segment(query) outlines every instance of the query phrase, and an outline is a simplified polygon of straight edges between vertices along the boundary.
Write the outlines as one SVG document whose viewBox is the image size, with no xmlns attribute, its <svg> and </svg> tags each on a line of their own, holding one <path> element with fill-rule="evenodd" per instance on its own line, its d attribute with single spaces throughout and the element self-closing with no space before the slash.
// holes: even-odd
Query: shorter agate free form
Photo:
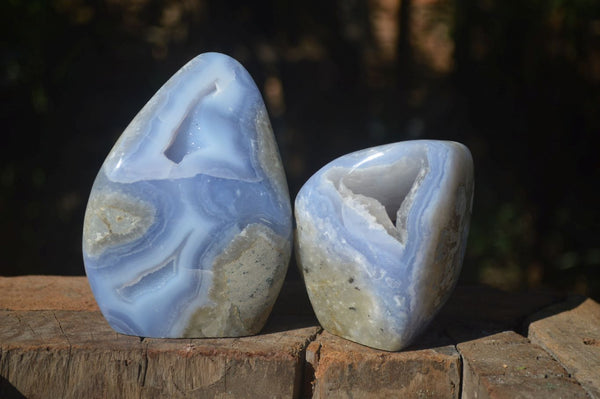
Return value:
<svg viewBox="0 0 600 399">
<path fill-rule="evenodd" d="M 86 273 L 98 305 L 112 328 L 121 333 L 150 337 L 228 337 L 255 334 L 263 327 L 281 288 L 290 256 L 292 231 L 291 208 L 284 172 L 264 104 L 258 90 L 247 71 L 234 59 L 222 54 L 206 53 L 195 58 L 178 71 L 148 102 L 125 130 L 103 164 L 94 183 L 86 210 L 83 235 L 83 253 Z"/>
<path fill-rule="evenodd" d="M 459 275 L 465 251 L 472 206 L 473 190 L 473 162 L 469 151 L 464 145 L 454 142 L 427 140 L 418 140 L 385 145 L 356 152 L 338 158 L 321 169 L 308 180 L 299 192 L 295 202 L 297 233 L 296 245 L 298 262 L 313 307 L 320 323 L 329 332 L 370 347 L 392 351 L 403 349 L 425 328 L 448 298 Z"/>
</svg>

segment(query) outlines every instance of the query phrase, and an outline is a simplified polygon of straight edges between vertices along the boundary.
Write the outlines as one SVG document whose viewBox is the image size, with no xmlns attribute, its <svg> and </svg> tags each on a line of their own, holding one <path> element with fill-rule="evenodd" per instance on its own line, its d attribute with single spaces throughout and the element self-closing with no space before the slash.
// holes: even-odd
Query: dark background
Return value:
<svg viewBox="0 0 600 399">
<path fill-rule="evenodd" d="M 241 1 L 203 0 L 171 1 L 133 0 L 4 0 L 0 2 L 1 49 L 0 240 L 0 274 L 84 274 L 80 244 L 85 203 L 96 173 L 118 136 L 141 107 L 172 74 L 195 55 L 208 51 L 224 52 L 238 59 L 250 72 L 264 96 L 282 154 L 292 197 L 311 174 L 335 157 L 364 147 L 410 139 L 445 139 L 463 142 L 471 149 L 475 162 L 476 184 L 474 214 L 462 278 L 464 282 L 484 282 L 507 290 L 546 289 L 581 293 L 600 298 L 600 243 L 598 139 L 600 132 L 600 2 L 592 0 L 494 0 L 460 1 L 433 0 Z"/>
</svg>

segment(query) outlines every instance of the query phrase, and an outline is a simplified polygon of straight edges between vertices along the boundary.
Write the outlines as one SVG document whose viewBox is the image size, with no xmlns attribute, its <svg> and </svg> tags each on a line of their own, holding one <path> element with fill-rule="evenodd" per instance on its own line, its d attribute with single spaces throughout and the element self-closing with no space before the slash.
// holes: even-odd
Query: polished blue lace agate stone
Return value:
<svg viewBox="0 0 600 399">
<path fill-rule="evenodd" d="M 222 54 L 207 53 L 194 58 L 172 77 L 148 102 L 125 130 L 104 162 L 93 185 L 86 210 L 83 237 L 83 253 L 86 272 L 93 292 L 103 315 L 117 332 L 148 337 L 223 337 L 255 334 L 263 327 L 281 288 L 290 257 L 292 228 L 290 200 L 279 154 L 264 104 L 257 88 L 246 70 L 235 60 Z"/>
<path fill-rule="evenodd" d="M 345 155 L 329 163 L 309 179 L 299 192 L 295 202 L 297 230 L 297 257 L 313 308 L 322 326 L 331 333 L 371 347 L 392 351 L 404 348 L 425 328 L 449 296 L 459 275 L 465 250 L 473 198 L 473 162 L 469 151 L 464 145 L 453 142 L 424 140 L 403 142 L 376 147 Z"/>
</svg>

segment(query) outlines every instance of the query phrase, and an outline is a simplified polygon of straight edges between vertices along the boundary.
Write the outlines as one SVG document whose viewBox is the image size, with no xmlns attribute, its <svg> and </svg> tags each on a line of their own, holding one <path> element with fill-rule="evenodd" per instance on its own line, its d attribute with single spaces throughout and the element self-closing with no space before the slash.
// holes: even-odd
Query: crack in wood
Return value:
<svg viewBox="0 0 600 399">
<path fill-rule="evenodd" d="M 22 319 L 16 311 L 14 315 L 16 317 L 20 324 L 24 324 L 33 334 L 35 336 L 41 339 L 41 337 L 31 326 L 31 325 Z"/>
<path fill-rule="evenodd" d="M 141 341 L 141 347 L 142 353 L 141 362 L 138 366 L 138 375 L 137 377 L 138 385 L 143 388 L 146 383 L 146 377 L 148 368 L 148 364 L 147 345 L 143 343 L 143 338 L 139 341 Z M 140 395 L 142 395 L 142 391 L 140 389 Z"/>
<path fill-rule="evenodd" d="M 454 349 L 458 355 L 458 365 L 459 383 L 457 389 L 458 389 L 458 393 L 457 398 L 463 398 L 464 373 L 464 361 L 463 357 L 461 353 L 458 349 L 458 345 L 452 345 Z"/>
<path fill-rule="evenodd" d="M 62 335 L 66 340 L 68 345 L 67 363 L 65 368 L 66 370 L 64 378 L 63 397 L 67 397 L 67 395 L 69 384 L 69 376 L 71 372 L 72 350 L 72 345 L 67 335 L 64 330 L 60 321 L 56 315 L 56 312 L 52 312 L 53 317 L 57 323 Z"/>
</svg>

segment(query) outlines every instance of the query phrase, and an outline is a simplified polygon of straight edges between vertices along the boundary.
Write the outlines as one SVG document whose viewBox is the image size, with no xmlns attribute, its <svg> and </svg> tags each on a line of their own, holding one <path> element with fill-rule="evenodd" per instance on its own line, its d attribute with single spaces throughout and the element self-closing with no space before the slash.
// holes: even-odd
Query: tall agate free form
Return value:
<svg viewBox="0 0 600 399">
<path fill-rule="evenodd" d="M 309 179 L 299 192 L 295 202 L 297 229 L 297 257 L 313 308 L 322 326 L 332 333 L 367 346 L 392 351 L 403 349 L 425 328 L 449 296 L 459 275 L 466 245 L 473 197 L 473 166 L 470 152 L 464 145 L 453 142 L 424 140 L 403 142 L 371 148 L 343 156 L 329 163 Z"/>
<path fill-rule="evenodd" d="M 290 256 L 292 228 L 290 201 L 282 165 L 264 104 L 257 88 L 247 71 L 235 60 L 222 54 L 206 53 L 195 58 L 178 71 L 148 102 L 125 130 L 109 154 L 96 177 L 86 209 L 83 237 L 83 251 L 86 273 L 100 309 L 112 328 L 121 333 L 149 337 L 229 337 L 255 334 L 263 327 L 281 288 Z"/>
</svg>

